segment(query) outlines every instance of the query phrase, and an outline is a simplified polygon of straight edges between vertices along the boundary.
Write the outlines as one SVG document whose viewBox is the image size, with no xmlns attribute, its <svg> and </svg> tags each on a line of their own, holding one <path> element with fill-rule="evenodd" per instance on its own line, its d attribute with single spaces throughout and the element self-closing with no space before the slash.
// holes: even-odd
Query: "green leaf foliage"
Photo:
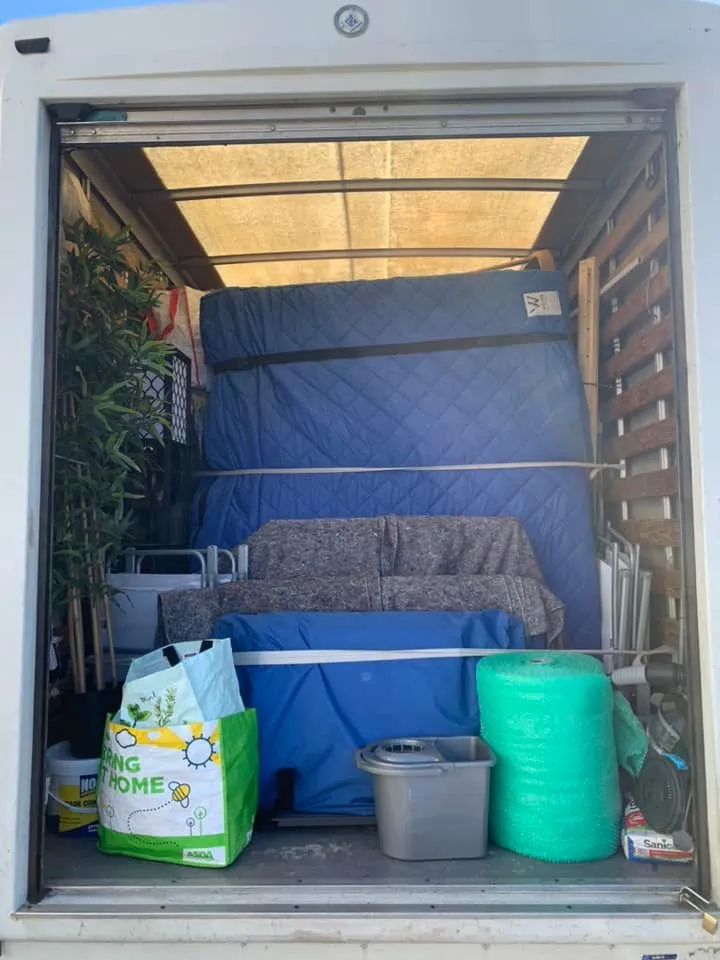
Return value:
<svg viewBox="0 0 720 960">
<path fill-rule="evenodd" d="M 164 404 L 146 391 L 149 375 L 168 376 L 170 347 L 152 338 L 146 319 L 156 304 L 160 278 L 153 268 L 132 266 L 127 256 L 128 233 L 112 236 L 81 221 L 67 235 L 68 243 L 61 266 L 57 380 L 53 588 L 56 613 L 63 614 L 71 590 L 96 601 L 99 587 L 89 572 L 92 562 L 101 563 L 127 545 L 132 532 L 132 502 L 143 495 L 142 478 L 150 468 L 166 423 Z"/>
</svg>

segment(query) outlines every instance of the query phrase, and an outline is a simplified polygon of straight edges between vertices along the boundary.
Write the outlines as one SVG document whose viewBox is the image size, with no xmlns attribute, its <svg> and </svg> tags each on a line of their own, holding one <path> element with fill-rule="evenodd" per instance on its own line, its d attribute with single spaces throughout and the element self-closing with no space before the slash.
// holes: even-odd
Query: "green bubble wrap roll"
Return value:
<svg viewBox="0 0 720 960">
<path fill-rule="evenodd" d="M 497 845 L 520 854 L 549 862 L 581 862 L 606 858 L 618 851 L 621 799 L 614 733 L 612 687 L 599 662 L 589 656 L 551 652 L 527 653 L 494 655 L 481 660 L 477 669 L 477 687 L 482 735 L 496 753 L 497 763 L 491 774 L 489 825 L 490 837 Z"/>
</svg>

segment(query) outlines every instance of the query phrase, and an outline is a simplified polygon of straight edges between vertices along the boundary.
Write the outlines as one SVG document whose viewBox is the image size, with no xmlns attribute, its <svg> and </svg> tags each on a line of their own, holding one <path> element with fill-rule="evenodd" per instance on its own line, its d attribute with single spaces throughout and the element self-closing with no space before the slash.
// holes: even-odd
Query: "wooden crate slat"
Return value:
<svg viewBox="0 0 720 960">
<path fill-rule="evenodd" d="M 633 431 L 621 436 L 606 439 L 603 445 L 604 459 L 609 462 L 613 462 L 643 453 L 674 445 L 677 441 L 677 430 L 675 418 L 667 418 L 650 425 Z"/>
<path fill-rule="evenodd" d="M 666 645 L 673 647 L 677 646 L 679 639 L 679 621 L 666 618 L 651 618 L 650 623 L 650 637 L 651 647 Z"/>
<path fill-rule="evenodd" d="M 651 587 L 652 593 L 676 598 L 680 597 L 682 583 L 681 578 L 681 574 L 679 570 L 671 567 L 655 567 L 651 569 L 653 579 Z"/>
<path fill-rule="evenodd" d="M 628 297 L 615 313 L 611 314 L 602 324 L 600 335 L 602 344 L 608 344 L 625 329 L 632 324 L 643 314 L 649 312 L 650 308 L 668 296 L 670 279 L 668 267 L 662 267 L 649 281 L 645 278 Z"/>
<path fill-rule="evenodd" d="M 672 368 L 666 368 L 658 373 L 654 374 L 636 386 L 618 395 L 605 405 L 602 418 L 604 422 L 618 419 L 641 409 L 656 401 L 672 395 L 674 391 L 674 374 Z"/>
<path fill-rule="evenodd" d="M 664 178 L 660 177 L 653 188 L 647 189 L 643 180 L 625 200 L 617 212 L 615 226 L 612 231 L 603 235 L 591 252 L 600 265 L 617 252 L 627 238 L 634 232 L 656 203 L 664 197 L 665 189 Z"/>
<path fill-rule="evenodd" d="M 615 275 L 621 278 L 607 290 L 607 286 L 613 281 L 611 276 L 603 287 L 605 296 L 614 296 L 620 290 L 636 284 L 635 269 L 625 273 L 634 262 L 638 261 L 643 264 L 649 261 L 665 244 L 668 238 L 668 229 L 667 218 L 663 217 L 657 221 L 651 230 L 643 234 L 624 255 L 622 261 L 618 264 Z"/>
<path fill-rule="evenodd" d="M 680 520 L 664 520 L 633 520 L 621 522 L 618 526 L 621 533 L 632 542 L 654 547 L 680 547 Z"/>
<path fill-rule="evenodd" d="M 667 316 L 658 323 L 652 323 L 630 338 L 619 353 L 613 355 L 602 367 L 602 378 L 608 380 L 622 376 L 639 366 L 642 362 L 656 353 L 661 352 L 673 344 L 673 325 L 671 317 Z"/>
<path fill-rule="evenodd" d="M 606 486 L 606 500 L 611 503 L 646 498 L 651 498 L 676 495 L 678 488 L 677 469 L 673 465 L 670 469 L 649 472 L 625 478 L 617 478 L 610 481 Z"/>
</svg>

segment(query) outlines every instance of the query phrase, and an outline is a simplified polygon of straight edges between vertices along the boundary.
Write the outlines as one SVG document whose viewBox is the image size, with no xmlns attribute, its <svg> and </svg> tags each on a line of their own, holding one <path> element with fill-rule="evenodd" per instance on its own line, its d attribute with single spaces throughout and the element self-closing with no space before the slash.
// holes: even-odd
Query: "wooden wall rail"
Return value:
<svg viewBox="0 0 720 960">
<path fill-rule="evenodd" d="M 640 181 L 628 195 L 619 209 L 612 227 L 598 243 L 593 250 L 593 254 L 600 263 L 605 262 L 612 256 L 616 255 L 625 242 L 638 231 L 638 225 L 644 220 L 654 207 L 662 203 L 665 197 L 665 187 L 663 178 L 659 178 L 655 186 L 650 189 L 646 187 L 644 181 Z"/>
<path fill-rule="evenodd" d="M 640 542 L 653 547 L 680 547 L 680 524 L 678 520 L 635 520 L 622 522 L 619 525 L 621 533 L 629 540 Z"/>
<path fill-rule="evenodd" d="M 605 460 L 612 462 L 627 460 L 631 457 L 674 445 L 676 441 L 676 422 L 673 416 L 661 420 L 618 437 L 607 439 L 604 445 Z"/>
<path fill-rule="evenodd" d="M 674 462 L 678 430 L 674 416 L 675 373 L 672 365 L 674 328 L 670 304 L 670 281 L 664 159 L 661 152 L 656 156 L 654 176 L 646 178 L 646 170 L 639 169 L 636 182 L 582 258 L 594 258 L 599 277 L 599 364 L 601 441 L 599 455 L 604 461 L 623 465 L 622 473 L 606 472 L 602 481 L 605 515 L 628 540 L 640 543 L 644 568 L 653 571 L 653 600 L 651 606 L 651 644 L 676 643 L 679 635 L 678 616 L 682 582 L 679 566 L 680 524 L 677 515 L 678 472 Z M 578 271 L 574 272 L 569 285 L 571 299 L 578 297 Z M 583 305 L 578 301 L 578 324 L 583 323 Z"/>
<path fill-rule="evenodd" d="M 606 406 L 603 419 L 607 422 L 623 418 L 646 407 L 654 402 L 672 395 L 674 391 L 674 374 L 671 368 L 666 368 L 633 387 L 619 394 L 611 401 Z"/>
<path fill-rule="evenodd" d="M 611 480 L 606 484 L 605 493 L 607 502 L 611 504 L 643 499 L 658 498 L 677 494 L 677 468 L 671 468 L 648 472 L 629 477 Z"/>
<path fill-rule="evenodd" d="M 629 292 L 623 302 L 614 313 L 609 316 L 601 326 L 600 338 L 602 343 L 609 344 L 625 330 L 643 316 L 647 318 L 652 307 L 661 303 L 669 296 L 669 270 L 665 265 L 655 275 L 649 278 L 642 278 L 636 287 Z"/>
<path fill-rule="evenodd" d="M 614 354 L 603 364 L 601 372 L 603 379 L 611 379 L 624 376 L 630 373 L 655 354 L 666 350 L 672 345 L 673 337 L 673 325 L 671 316 L 666 316 L 660 321 L 649 326 L 645 326 L 636 334 L 628 338 L 622 350 L 618 353 Z"/>
</svg>

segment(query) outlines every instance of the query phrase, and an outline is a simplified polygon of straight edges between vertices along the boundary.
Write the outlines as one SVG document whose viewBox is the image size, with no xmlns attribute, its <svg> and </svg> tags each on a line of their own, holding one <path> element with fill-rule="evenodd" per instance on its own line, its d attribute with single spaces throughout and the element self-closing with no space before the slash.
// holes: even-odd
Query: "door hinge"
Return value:
<svg viewBox="0 0 720 960">
<path fill-rule="evenodd" d="M 688 907 L 700 915 L 703 929 L 708 933 L 712 935 L 716 934 L 719 923 L 718 918 L 709 911 L 714 905 L 690 887 L 683 887 L 680 892 L 678 899 L 680 904 Z"/>
</svg>

